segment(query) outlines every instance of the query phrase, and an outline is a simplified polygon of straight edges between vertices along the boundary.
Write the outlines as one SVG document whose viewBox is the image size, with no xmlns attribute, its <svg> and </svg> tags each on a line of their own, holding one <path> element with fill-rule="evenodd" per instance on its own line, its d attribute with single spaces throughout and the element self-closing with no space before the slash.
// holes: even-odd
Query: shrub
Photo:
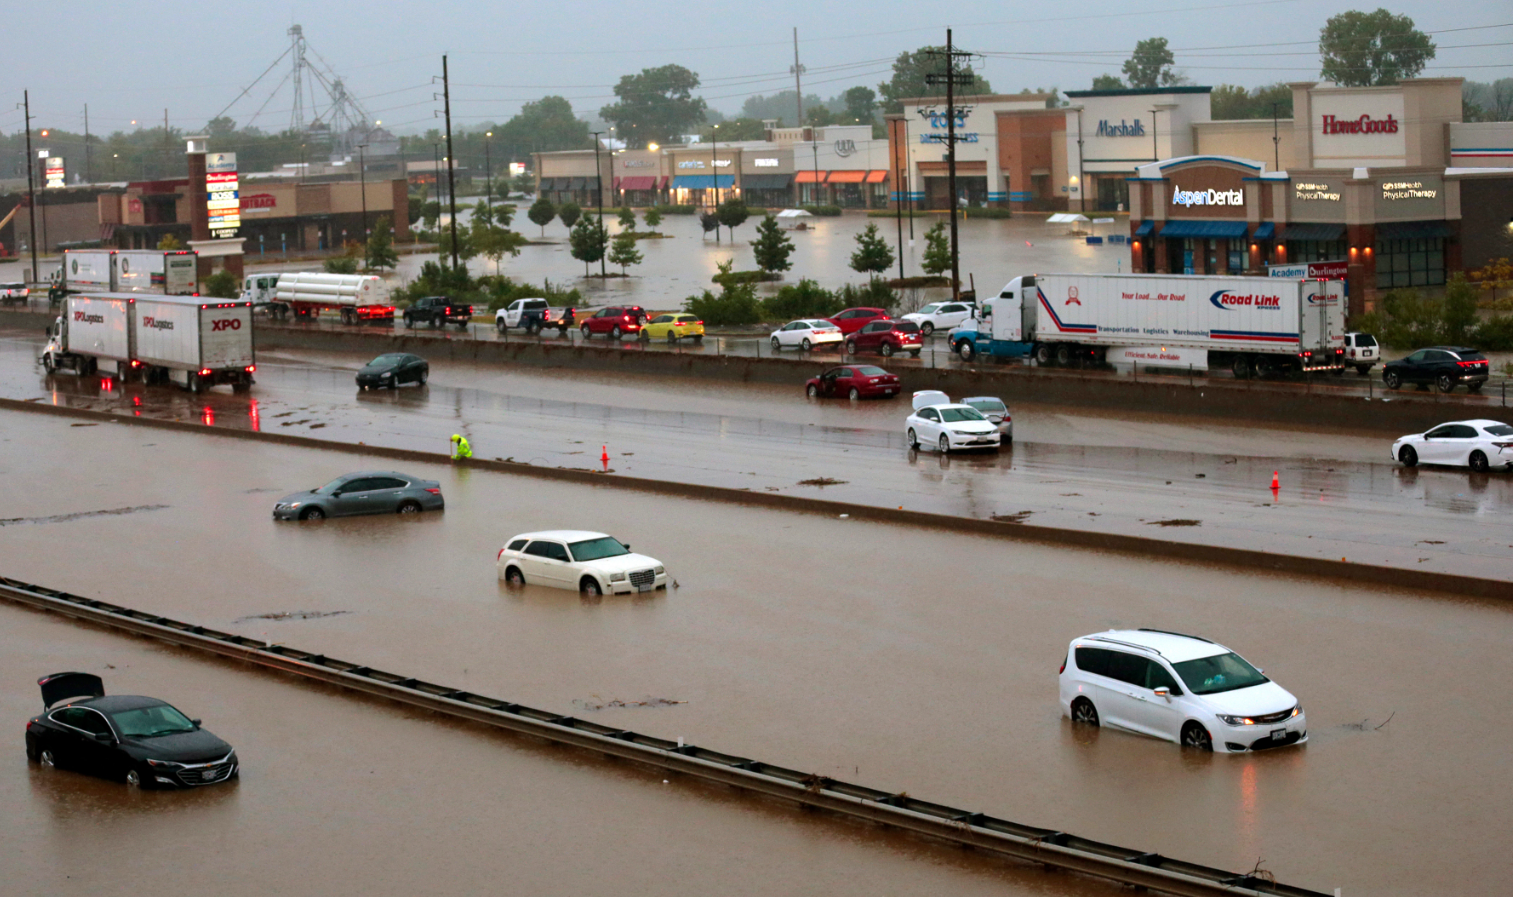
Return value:
<svg viewBox="0 0 1513 897">
<path fill-rule="evenodd" d="M 846 307 L 836 294 L 819 286 L 815 281 L 805 278 L 797 284 L 784 286 L 774 295 L 763 300 L 762 305 L 765 319 L 772 321 L 785 321 L 800 318 L 827 318 Z"/>
<path fill-rule="evenodd" d="M 360 259 L 350 255 L 328 258 L 323 263 L 323 269 L 326 273 L 339 274 L 357 274 L 360 264 Z"/>
<path fill-rule="evenodd" d="M 778 281 L 782 280 L 782 275 L 775 273 L 758 270 L 734 271 L 718 273 L 711 278 L 712 282 L 722 285 L 730 284 Z"/>
<path fill-rule="evenodd" d="M 701 295 L 687 298 L 684 303 L 685 310 L 698 316 L 709 325 L 746 325 L 758 323 L 762 316 L 761 304 L 757 298 L 754 287 L 749 284 L 725 285 L 719 295 L 705 289 Z"/>
<path fill-rule="evenodd" d="M 697 210 L 696 206 L 690 204 L 688 205 L 661 205 L 653 207 L 651 211 L 655 211 L 659 216 L 672 215 L 693 215 Z"/>
<path fill-rule="evenodd" d="M 891 310 L 897 307 L 899 296 L 882 280 L 872 280 L 860 286 L 848 284 L 843 286 L 837 295 L 842 308 L 853 307 L 875 307 Z"/>
<path fill-rule="evenodd" d="M 1513 351 L 1513 315 L 1498 315 L 1482 321 L 1475 329 L 1471 338 L 1471 344 L 1482 351 Z"/>
<path fill-rule="evenodd" d="M 240 294 L 240 283 L 234 274 L 223 269 L 207 278 L 204 284 L 204 294 L 210 297 L 226 299 L 236 299 Z"/>
<path fill-rule="evenodd" d="M 841 216 L 843 209 L 837 205 L 814 205 L 803 205 L 798 208 L 809 212 L 813 215 L 823 217 L 832 217 Z"/>
<path fill-rule="evenodd" d="M 485 292 L 484 304 L 491 313 L 521 298 L 545 298 L 551 307 L 578 307 L 584 305 L 584 298 L 577 288 L 566 289 L 555 287 L 547 279 L 539 286 L 528 283 L 516 283 L 505 276 L 486 276 L 478 279 L 478 284 Z"/>
</svg>

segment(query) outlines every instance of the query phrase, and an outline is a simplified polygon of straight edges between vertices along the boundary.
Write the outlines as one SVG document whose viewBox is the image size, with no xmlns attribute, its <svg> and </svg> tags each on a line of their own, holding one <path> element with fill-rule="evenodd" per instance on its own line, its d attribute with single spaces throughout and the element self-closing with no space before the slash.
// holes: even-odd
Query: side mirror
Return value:
<svg viewBox="0 0 1513 897">
<path fill-rule="evenodd" d="M 201 719 L 191 719 L 190 721 L 193 726 L 197 729 L 201 727 L 202 721 Z"/>
<path fill-rule="evenodd" d="M 114 743 L 114 737 L 108 733 L 94 733 L 93 738 L 98 742 L 102 744 L 110 744 Z"/>
<path fill-rule="evenodd" d="M 1159 697 L 1168 698 L 1170 697 L 1170 690 L 1166 687 L 1159 687 L 1154 690 L 1155 695 Z"/>
<path fill-rule="evenodd" d="M 621 543 L 626 550 L 629 551 L 631 550 L 631 546 L 627 543 Z"/>
<path fill-rule="evenodd" d="M 340 498 L 344 493 L 339 490 L 334 492 L 330 495 L 334 498 Z"/>
</svg>

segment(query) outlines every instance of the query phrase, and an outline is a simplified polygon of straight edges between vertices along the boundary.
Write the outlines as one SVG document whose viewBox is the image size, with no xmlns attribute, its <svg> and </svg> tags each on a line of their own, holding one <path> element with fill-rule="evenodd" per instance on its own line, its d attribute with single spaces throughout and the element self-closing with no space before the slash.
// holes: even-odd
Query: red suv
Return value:
<svg viewBox="0 0 1513 897">
<path fill-rule="evenodd" d="M 923 340 L 919 326 L 914 321 L 879 319 L 868 322 L 858 331 L 846 338 L 846 353 L 853 355 L 863 351 L 878 352 L 887 357 L 899 352 L 907 351 L 914 357 L 918 357 L 922 350 Z"/>
<path fill-rule="evenodd" d="M 618 341 L 626 333 L 635 334 L 641 330 L 646 320 L 646 313 L 641 306 L 613 306 L 602 309 L 593 315 L 582 319 L 581 331 L 585 339 L 596 333 L 605 334 Z"/>
<path fill-rule="evenodd" d="M 844 310 L 828 319 L 842 330 L 842 334 L 850 334 L 859 330 L 867 323 L 877 319 L 889 319 L 889 315 L 884 309 L 878 308 L 857 307 Z"/>
</svg>

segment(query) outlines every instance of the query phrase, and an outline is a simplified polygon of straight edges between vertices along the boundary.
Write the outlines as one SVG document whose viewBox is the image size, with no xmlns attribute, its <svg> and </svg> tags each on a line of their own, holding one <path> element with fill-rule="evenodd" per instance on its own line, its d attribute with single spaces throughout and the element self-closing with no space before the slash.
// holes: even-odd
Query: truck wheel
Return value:
<svg viewBox="0 0 1513 897">
<path fill-rule="evenodd" d="M 354 323 L 352 309 L 344 307 L 340 310 L 340 318 L 342 323 L 346 325 L 350 325 Z"/>
<path fill-rule="evenodd" d="M 1247 379 L 1251 376 L 1252 370 L 1249 359 L 1245 355 L 1240 355 L 1235 357 L 1232 363 L 1232 373 L 1236 379 Z"/>
<path fill-rule="evenodd" d="M 1034 356 L 1036 363 L 1041 366 L 1050 366 L 1052 359 L 1051 347 L 1046 344 L 1040 344 L 1035 347 Z"/>
<path fill-rule="evenodd" d="M 410 314 L 404 314 L 404 324 L 407 329 L 413 329 L 415 325 L 414 319 Z"/>
<path fill-rule="evenodd" d="M 430 326 L 434 329 L 442 325 L 443 322 L 440 316 L 433 315 L 430 319 Z"/>
<path fill-rule="evenodd" d="M 496 329 L 499 334 L 504 334 L 508 331 L 508 326 L 502 318 L 496 320 Z"/>
<path fill-rule="evenodd" d="M 246 381 L 241 381 L 233 384 L 233 393 L 241 394 L 249 392 L 252 384 Z"/>
<path fill-rule="evenodd" d="M 1067 367 L 1071 366 L 1072 354 L 1070 347 L 1066 345 L 1061 345 L 1057 347 L 1056 356 L 1056 362 L 1058 366 Z"/>
<path fill-rule="evenodd" d="M 55 361 L 51 353 L 43 355 L 43 363 L 45 370 L 48 374 L 52 374 L 56 372 L 57 366 Z"/>
<path fill-rule="evenodd" d="M 199 373 L 188 373 L 186 386 L 190 392 L 196 394 L 201 391 L 201 385 Z"/>
<path fill-rule="evenodd" d="M 973 343 L 969 341 L 964 340 L 959 342 L 956 348 L 957 353 L 964 362 L 970 362 L 973 358 L 975 354 L 975 349 Z"/>
<path fill-rule="evenodd" d="M 458 321 L 457 324 L 459 330 L 466 331 L 470 324 L 469 320 Z"/>
</svg>

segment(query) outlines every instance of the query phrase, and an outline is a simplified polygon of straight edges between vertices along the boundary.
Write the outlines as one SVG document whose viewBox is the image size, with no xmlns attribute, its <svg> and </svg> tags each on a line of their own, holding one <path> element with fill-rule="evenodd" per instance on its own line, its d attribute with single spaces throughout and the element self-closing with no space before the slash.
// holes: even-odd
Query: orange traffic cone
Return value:
<svg viewBox="0 0 1513 897">
<path fill-rule="evenodd" d="M 602 450 L 601 458 L 601 462 L 607 465 L 609 458 L 607 451 L 607 445 L 605 445 Z"/>
<path fill-rule="evenodd" d="M 1279 471 L 1274 471 L 1271 487 L 1273 491 L 1279 490 Z"/>
</svg>

